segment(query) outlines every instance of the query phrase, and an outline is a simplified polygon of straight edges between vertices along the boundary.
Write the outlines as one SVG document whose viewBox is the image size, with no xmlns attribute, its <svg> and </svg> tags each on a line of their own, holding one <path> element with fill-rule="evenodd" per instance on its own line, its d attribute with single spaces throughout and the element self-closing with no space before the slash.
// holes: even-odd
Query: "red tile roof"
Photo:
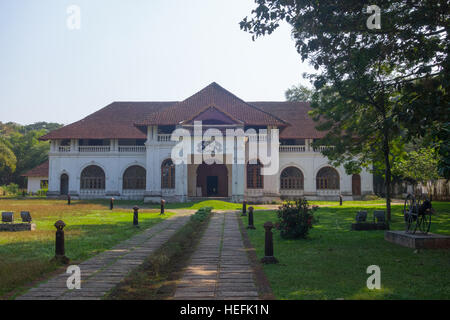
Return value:
<svg viewBox="0 0 450 320">
<path fill-rule="evenodd" d="M 48 177 L 49 175 L 49 162 L 47 159 L 47 161 L 32 169 L 23 174 L 22 175 L 22 176 L 31 177 Z"/>
<path fill-rule="evenodd" d="M 177 102 L 115 102 L 81 120 L 51 132 L 41 138 L 41 140 L 60 139 L 119 139 L 144 139 L 147 137 L 146 133 L 138 129 L 134 124 L 146 116 L 161 110 L 176 103 Z"/>
<path fill-rule="evenodd" d="M 258 102 L 247 102 L 269 113 L 275 114 L 282 119 L 292 124 L 281 131 L 280 132 L 280 137 L 287 139 L 299 139 L 318 138 L 322 138 L 325 136 L 326 132 L 315 129 L 316 124 L 308 114 L 311 109 L 308 102 Z"/>
<path fill-rule="evenodd" d="M 77 122 L 51 132 L 41 138 L 41 140 L 64 139 L 146 139 L 144 127 L 151 124 L 160 125 L 175 125 L 192 119 L 213 107 L 227 115 L 248 125 L 276 126 L 281 127 L 280 138 L 321 138 L 326 134 L 316 130 L 314 121 L 307 114 L 310 109 L 309 104 L 304 102 L 245 102 L 215 83 L 213 83 L 182 102 L 115 102 Z"/>
<path fill-rule="evenodd" d="M 150 115 L 146 118 L 138 122 L 137 125 L 174 125 L 179 124 L 197 114 L 212 106 L 236 119 L 237 119 L 248 125 L 283 126 L 289 125 L 274 115 L 261 110 L 247 103 L 214 82 L 187 99 L 161 111 Z"/>
</svg>

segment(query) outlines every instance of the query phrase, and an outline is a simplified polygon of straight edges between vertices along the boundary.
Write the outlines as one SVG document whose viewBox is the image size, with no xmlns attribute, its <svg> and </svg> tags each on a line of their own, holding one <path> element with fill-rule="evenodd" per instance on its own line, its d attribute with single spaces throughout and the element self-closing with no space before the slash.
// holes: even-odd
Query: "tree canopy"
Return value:
<svg viewBox="0 0 450 320">
<path fill-rule="evenodd" d="M 425 0 L 412 2 L 400 0 L 371 1 L 381 10 L 381 28 L 368 28 L 366 21 L 371 17 L 367 12 L 367 6 L 358 0 L 334 1 L 288 0 L 256 0 L 257 7 L 252 11 L 253 17 L 242 19 L 241 28 L 251 33 L 254 39 L 272 33 L 284 20 L 292 26 L 292 36 L 302 60 L 307 60 L 318 72 L 306 75 L 314 85 L 316 91 L 312 98 L 313 116 L 318 123 L 318 129 L 328 131 L 326 136 L 320 143 L 336 146 L 323 152 L 332 161 L 344 164 L 347 170 L 354 171 L 373 162 L 384 171 L 387 194 L 387 211 L 390 218 L 390 190 L 392 162 L 404 143 L 416 138 L 427 137 L 429 143 L 434 143 L 441 156 L 441 167 L 445 167 L 447 149 L 445 140 L 449 119 L 449 81 L 448 72 L 450 65 L 448 55 L 449 47 L 449 3 L 445 0 Z"/>
<path fill-rule="evenodd" d="M 17 183 L 23 185 L 24 180 L 22 174 L 42 163 L 48 159 L 49 143 L 46 141 L 40 141 L 39 138 L 49 132 L 62 126 L 61 124 L 41 122 L 23 126 L 15 123 L 0 123 L 0 183 L 4 184 L 13 183 Z"/>
</svg>

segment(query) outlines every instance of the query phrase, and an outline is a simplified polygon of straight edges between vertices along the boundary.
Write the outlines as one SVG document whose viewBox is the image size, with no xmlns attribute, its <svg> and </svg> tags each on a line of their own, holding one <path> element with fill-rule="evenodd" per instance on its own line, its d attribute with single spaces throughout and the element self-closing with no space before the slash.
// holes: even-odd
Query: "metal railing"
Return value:
<svg viewBox="0 0 450 320">
<path fill-rule="evenodd" d="M 144 146 L 119 146 L 119 152 L 132 153 L 142 153 L 146 151 L 146 147 Z"/>
<path fill-rule="evenodd" d="M 111 147 L 109 146 L 79 146 L 78 150 L 80 151 L 78 152 L 109 152 L 111 151 Z"/>
</svg>

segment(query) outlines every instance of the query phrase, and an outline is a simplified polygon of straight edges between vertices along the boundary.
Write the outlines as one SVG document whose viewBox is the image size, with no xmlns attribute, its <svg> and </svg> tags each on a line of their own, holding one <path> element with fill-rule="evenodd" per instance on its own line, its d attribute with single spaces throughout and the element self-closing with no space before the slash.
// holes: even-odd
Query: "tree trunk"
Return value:
<svg viewBox="0 0 450 320">
<path fill-rule="evenodd" d="M 389 158 L 390 149 L 389 146 L 389 137 L 388 130 L 389 130 L 385 125 L 384 132 L 383 151 L 385 163 L 385 177 L 386 197 L 386 201 L 387 219 L 390 223 L 391 219 L 391 168 Z"/>
</svg>

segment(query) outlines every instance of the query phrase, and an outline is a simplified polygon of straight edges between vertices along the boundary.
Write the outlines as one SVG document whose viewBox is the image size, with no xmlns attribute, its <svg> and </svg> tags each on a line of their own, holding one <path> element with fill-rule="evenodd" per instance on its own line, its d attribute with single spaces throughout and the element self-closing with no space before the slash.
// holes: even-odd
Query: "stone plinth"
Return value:
<svg viewBox="0 0 450 320">
<path fill-rule="evenodd" d="M 384 222 L 375 223 L 365 222 L 360 222 L 358 223 L 353 223 L 351 227 L 351 230 L 356 231 L 378 230 L 389 230 L 389 224 Z"/>
<path fill-rule="evenodd" d="M 450 236 L 429 233 L 427 234 L 419 233 L 411 234 L 404 231 L 385 231 L 385 240 L 403 246 L 410 248 L 417 249 L 450 249 Z"/>
<path fill-rule="evenodd" d="M 13 232 L 28 231 L 32 231 L 36 230 L 36 225 L 32 223 L 16 223 L 8 224 L 4 223 L 6 224 L 0 224 L 0 232 Z"/>
</svg>

